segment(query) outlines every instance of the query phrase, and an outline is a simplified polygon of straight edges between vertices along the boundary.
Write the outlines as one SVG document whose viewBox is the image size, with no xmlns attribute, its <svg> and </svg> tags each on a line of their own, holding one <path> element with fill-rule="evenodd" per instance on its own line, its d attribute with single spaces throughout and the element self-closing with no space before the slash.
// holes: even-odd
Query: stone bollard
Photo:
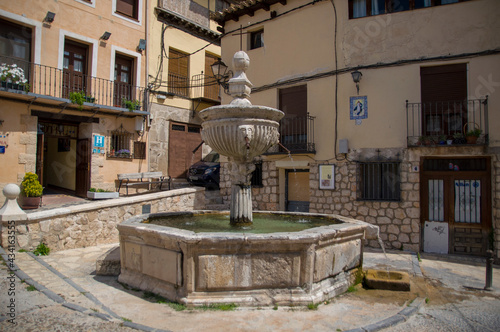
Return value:
<svg viewBox="0 0 500 332">
<path fill-rule="evenodd" d="M 9 231 L 14 230 L 14 234 L 15 234 L 16 228 L 15 222 L 18 221 L 27 219 L 27 215 L 19 206 L 16 200 L 20 193 L 20 188 L 15 184 L 7 184 L 3 189 L 3 193 L 6 198 L 4 205 L 0 209 L 0 246 L 5 247 L 9 245 L 16 245 L 15 241 L 9 241 Z M 15 239 L 15 235 L 11 233 L 10 237 Z"/>
<path fill-rule="evenodd" d="M 493 266 L 493 262 L 494 260 L 493 255 L 493 251 L 491 250 L 487 250 L 486 269 L 486 280 L 484 289 L 487 290 L 491 290 L 492 286 Z"/>
</svg>

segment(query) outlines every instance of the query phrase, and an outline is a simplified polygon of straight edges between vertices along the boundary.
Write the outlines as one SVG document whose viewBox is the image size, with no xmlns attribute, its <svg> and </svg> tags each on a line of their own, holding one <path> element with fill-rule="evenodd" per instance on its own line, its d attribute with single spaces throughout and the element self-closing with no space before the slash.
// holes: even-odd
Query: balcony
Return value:
<svg viewBox="0 0 500 332">
<path fill-rule="evenodd" d="M 482 99 L 442 102 L 420 103 L 414 103 L 406 102 L 407 127 L 407 146 L 411 147 L 425 145 L 458 145 L 471 144 L 486 145 L 489 143 L 488 126 L 488 99 Z M 471 134 L 478 135 L 477 141 L 473 144 L 470 136 L 476 136 Z"/>
<path fill-rule="evenodd" d="M 289 117 L 285 116 L 280 122 L 279 132 L 280 134 L 280 144 L 272 147 L 265 154 L 292 153 L 315 153 L 314 132 L 314 120 L 316 118 L 309 115 L 303 116 Z"/>
<path fill-rule="evenodd" d="M 206 75 L 202 73 L 203 74 L 194 75 L 191 80 L 191 98 L 196 99 L 204 99 L 220 103 L 220 86 L 217 82 L 213 76 Z"/>
<path fill-rule="evenodd" d="M 38 105 L 60 107 L 68 107 L 95 112 L 119 113 L 128 112 L 135 116 L 148 114 L 143 108 L 146 88 L 104 79 L 47 66 L 24 61 L 7 57 L 0 57 L 0 63 L 10 65 L 16 64 L 22 71 L 27 82 L 26 84 L 15 84 L 2 81 L 0 89 L 1 98 L 28 100 Z"/>
</svg>

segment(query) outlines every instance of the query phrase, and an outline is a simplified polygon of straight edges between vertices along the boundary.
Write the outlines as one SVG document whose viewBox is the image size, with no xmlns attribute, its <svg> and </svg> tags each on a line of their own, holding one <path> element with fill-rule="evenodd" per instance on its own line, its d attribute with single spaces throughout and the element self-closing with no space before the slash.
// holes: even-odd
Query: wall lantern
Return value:
<svg viewBox="0 0 500 332">
<path fill-rule="evenodd" d="M 359 94 L 359 83 L 362 77 L 362 73 L 357 70 L 351 73 L 353 80 L 356 85 L 358 96 Z"/>
<path fill-rule="evenodd" d="M 231 70 L 228 71 L 228 69 L 227 65 L 223 63 L 219 57 L 217 61 L 212 64 L 211 67 L 212 72 L 217 82 L 217 84 L 221 85 L 223 87 L 225 92 L 227 93 L 228 85 L 228 81 L 229 79 L 232 75 L 233 74 Z"/>
<path fill-rule="evenodd" d="M 52 23 L 54 20 L 56 14 L 52 12 L 48 11 L 43 21 L 43 22 Z"/>
<path fill-rule="evenodd" d="M 139 44 L 137 47 L 137 51 L 140 52 L 141 52 L 146 49 L 146 40 L 144 39 L 140 39 Z"/>
<path fill-rule="evenodd" d="M 106 31 L 100 38 L 101 40 L 105 40 L 105 41 L 109 39 L 111 35 L 111 33 Z"/>
</svg>

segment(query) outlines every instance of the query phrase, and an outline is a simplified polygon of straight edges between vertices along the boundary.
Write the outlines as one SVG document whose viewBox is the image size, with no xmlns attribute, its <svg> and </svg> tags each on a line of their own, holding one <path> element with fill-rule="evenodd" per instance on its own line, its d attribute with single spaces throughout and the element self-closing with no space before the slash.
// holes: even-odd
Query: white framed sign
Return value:
<svg viewBox="0 0 500 332">
<path fill-rule="evenodd" d="M 327 164 L 323 164 L 325 165 L 319 165 L 319 188 L 322 189 L 335 189 L 335 165 Z"/>
</svg>

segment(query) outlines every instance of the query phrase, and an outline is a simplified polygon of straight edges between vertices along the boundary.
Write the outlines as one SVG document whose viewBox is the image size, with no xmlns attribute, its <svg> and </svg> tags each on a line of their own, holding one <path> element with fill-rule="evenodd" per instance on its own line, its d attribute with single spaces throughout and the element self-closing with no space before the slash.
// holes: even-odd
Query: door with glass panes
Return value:
<svg viewBox="0 0 500 332">
<path fill-rule="evenodd" d="M 421 165 L 421 214 L 423 230 L 423 250 L 427 252 L 450 253 L 476 255 L 485 255 L 486 251 L 490 245 L 489 241 L 491 229 L 491 216 L 490 161 L 489 157 L 465 158 L 434 158 L 423 158 Z"/>
</svg>

